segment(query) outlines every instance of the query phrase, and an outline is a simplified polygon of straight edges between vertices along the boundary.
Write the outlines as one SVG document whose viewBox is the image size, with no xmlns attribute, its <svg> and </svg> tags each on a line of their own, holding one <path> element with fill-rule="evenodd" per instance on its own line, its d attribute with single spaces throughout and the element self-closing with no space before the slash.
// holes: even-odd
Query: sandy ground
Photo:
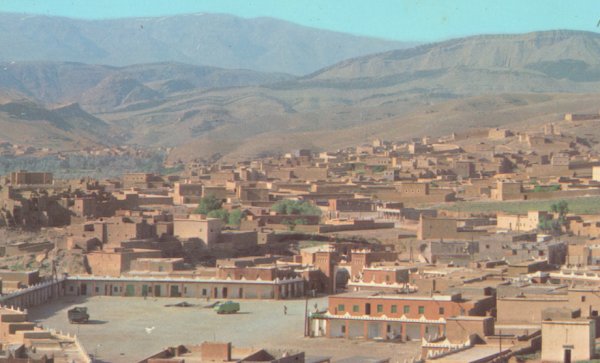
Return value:
<svg viewBox="0 0 600 363">
<path fill-rule="evenodd" d="M 276 348 L 306 351 L 307 356 L 330 356 L 334 360 L 355 356 L 391 358 L 394 363 L 419 355 L 420 342 L 398 343 L 386 343 L 352 340 L 303 337 L 304 300 L 282 301 L 241 301 L 241 310 L 238 314 L 218 315 L 211 309 L 202 308 L 207 302 L 201 299 L 184 299 L 195 306 L 184 308 L 163 306 L 185 301 L 181 298 L 165 298 L 109 297 L 64 297 L 49 304 L 29 309 L 29 319 L 44 326 L 77 335 L 90 354 L 95 355 L 97 362 L 131 363 L 149 356 L 168 346 L 183 344 L 198 344 L 204 341 L 229 341 L 239 347 Z M 91 321 L 87 324 L 69 324 L 66 311 L 73 305 L 84 305 L 88 307 Z M 326 306 L 326 298 L 310 299 L 309 308 L 317 303 L 320 308 Z M 283 312 L 284 304 L 289 309 L 286 316 Z M 149 334 L 145 329 L 155 327 Z"/>
</svg>

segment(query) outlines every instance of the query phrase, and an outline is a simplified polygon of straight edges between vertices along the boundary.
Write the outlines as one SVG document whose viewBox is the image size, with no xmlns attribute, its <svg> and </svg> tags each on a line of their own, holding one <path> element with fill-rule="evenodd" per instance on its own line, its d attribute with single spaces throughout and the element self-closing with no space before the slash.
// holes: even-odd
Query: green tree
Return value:
<svg viewBox="0 0 600 363">
<path fill-rule="evenodd" d="M 566 223 L 566 215 L 567 215 L 569 211 L 568 204 L 566 201 L 562 200 L 560 201 L 552 204 L 550 208 L 551 212 L 552 212 L 558 215 L 558 216 L 557 220 L 560 225 L 560 226 L 564 226 Z"/>
<path fill-rule="evenodd" d="M 242 211 L 239 209 L 234 209 L 229 213 L 228 224 L 234 226 L 238 226 L 241 224 L 241 220 L 243 215 Z"/>
<path fill-rule="evenodd" d="M 307 201 L 302 201 L 290 200 L 286 199 L 277 202 L 273 205 L 271 209 L 279 214 L 292 215 L 306 215 L 321 216 L 321 210 L 316 206 Z"/>
<path fill-rule="evenodd" d="M 308 223 L 306 219 L 302 218 L 297 218 L 299 219 L 295 219 L 294 222 L 297 225 L 307 225 Z"/>
<path fill-rule="evenodd" d="M 553 213 L 558 213 L 560 217 L 562 214 L 562 216 L 566 215 L 569 211 L 568 204 L 565 200 L 562 200 L 552 204 L 550 208 Z"/>
<path fill-rule="evenodd" d="M 287 226 L 289 230 L 290 231 L 294 231 L 294 230 L 296 226 L 296 222 L 293 220 L 288 219 L 288 220 L 283 221 L 282 224 Z"/>
<path fill-rule="evenodd" d="M 561 190 L 561 187 L 562 186 L 554 184 L 556 185 L 546 185 L 548 186 L 535 185 L 533 189 L 533 192 L 552 192 Z"/>
<path fill-rule="evenodd" d="M 554 233 L 556 229 L 556 221 L 554 221 L 550 218 L 543 215 L 538 224 L 538 229 L 547 233 Z"/>
<path fill-rule="evenodd" d="M 539 229 L 547 233 L 551 233 L 555 235 L 560 235 L 564 226 L 567 224 L 566 220 L 566 216 L 569 212 L 568 203 L 563 200 L 555 203 L 551 204 L 550 209 L 551 212 L 557 215 L 556 220 L 551 217 L 543 217 L 538 224 L 538 229 Z"/>
<path fill-rule="evenodd" d="M 212 218 L 218 218 L 222 220 L 224 221 L 222 222 L 228 223 L 229 219 L 229 213 L 227 210 L 223 209 L 217 209 L 215 210 L 211 210 L 211 211 L 207 213 L 207 217 Z"/>
<path fill-rule="evenodd" d="M 194 211 L 193 213 L 196 214 L 203 214 L 208 215 L 209 212 L 216 210 L 221 209 L 223 201 L 219 199 L 212 195 L 208 195 L 210 196 L 204 197 L 202 198 L 198 206 Z"/>
</svg>

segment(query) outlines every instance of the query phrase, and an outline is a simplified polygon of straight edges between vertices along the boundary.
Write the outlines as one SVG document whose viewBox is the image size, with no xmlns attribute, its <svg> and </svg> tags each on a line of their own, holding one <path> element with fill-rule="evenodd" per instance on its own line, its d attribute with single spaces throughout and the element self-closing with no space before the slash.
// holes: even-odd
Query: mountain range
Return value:
<svg viewBox="0 0 600 363">
<path fill-rule="evenodd" d="M 275 72 L 302 75 L 351 57 L 406 47 L 415 43 L 393 41 L 357 36 L 307 27 L 276 19 L 263 17 L 247 19 L 225 14 L 193 14 L 159 17 L 86 20 L 49 16 L 8 13 L 0 13 L 0 61 L 63 61 L 120 66 L 144 63 L 178 62 L 187 64 L 235 69 L 248 69 L 265 72 Z"/>
<path fill-rule="evenodd" d="M 54 108 L 46 108 L 27 100 L 17 100 L 0 103 L 0 141 L 30 146 L 49 147 L 59 150 L 76 149 L 81 149 L 87 146 L 115 144 L 126 142 L 125 138 L 104 121 L 86 112 L 77 104 L 69 104 Z"/>
<path fill-rule="evenodd" d="M 566 112 L 598 112 L 600 81 L 600 33 L 557 30 L 513 35 L 481 35 L 350 58 L 302 76 L 281 73 L 228 69 L 169 62 L 123 66 L 102 66 L 68 62 L 10 61 L 0 65 L 0 85 L 11 94 L 10 100 L 49 109 L 55 108 L 57 104 L 74 104 L 89 116 L 100 119 L 126 142 L 144 145 L 173 147 L 171 158 L 183 160 L 220 154 L 228 158 L 241 158 L 259 154 L 282 152 L 301 147 L 320 149 L 353 145 L 372 137 L 405 138 L 427 134 L 439 135 L 472 127 L 524 126 L 559 120 Z M 6 113 L 0 109 L 0 121 Z M 7 138 L 0 129 L 0 138 Z"/>
<path fill-rule="evenodd" d="M 131 105 L 140 102 L 151 102 L 172 94 L 194 90 L 199 91 L 208 89 L 262 85 L 294 79 L 291 75 L 275 73 L 265 73 L 247 70 L 231 70 L 213 67 L 197 66 L 178 63 L 166 63 L 144 64 L 121 67 L 104 66 L 70 62 L 11 62 L 0 64 L 0 84 L 4 87 L 20 93 L 24 96 L 46 104 L 79 102 L 88 110 L 93 112 L 114 111 L 125 105 Z"/>
</svg>

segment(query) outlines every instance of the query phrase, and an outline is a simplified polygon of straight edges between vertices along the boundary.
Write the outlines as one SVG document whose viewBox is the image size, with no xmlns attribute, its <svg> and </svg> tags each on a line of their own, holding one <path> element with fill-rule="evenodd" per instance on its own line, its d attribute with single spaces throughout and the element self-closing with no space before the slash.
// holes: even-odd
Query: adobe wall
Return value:
<svg viewBox="0 0 600 363">
<path fill-rule="evenodd" d="M 418 319 L 422 316 L 430 320 L 435 320 L 452 316 L 466 315 L 470 315 L 475 305 L 470 301 L 459 302 L 453 301 L 436 301 L 425 298 L 421 300 L 412 298 L 403 299 L 400 295 L 398 299 L 380 298 L 371 298 L 349 297 L 333 295 L 329 297 L 329 313 L 336 315 L 343 315 L 348 314 L 352 316 L 362 316 L 366 315 L 367 304 L 370 304 L 370 316 L 378 317 L 384 315 L 391 318 L 398 318 L 405 316 L 410 319 Z M 423 313 L 419 313 L 419 308 L 422 308 Z M 380 311 L 378 311 L 378 306 L 381 306 Z M 343 306 L 344 310 L 340 310 Z M 395 309 L 396 312 L 391 312 Z"/>
<path fill-rule="evenodd" d="M 180 297 L 218 299 L 283 299 L 300 297 L 304 295 L 304 287 L 305 281 L 299 279 L 272 281 L 233 280 L 193 279 L 184 279 L 177 277 L 171 278 L 142 278 L 138 277 L 106 278 L 95 276 L 72 276 L 65 282 L 65 294 L 71 296 L 83 295 L 88 296 L 127 296 Z"/>
<path fill-rule="evenodd" d="M 56 280 L 54 281 L 44 282 L 0 296 L 0 303 L 1 305 L 17 307 L 23 309 L 43 304 L 65 294 L 65 280 Z"/>
<path fill-rule="evenodd" d="M 226 362 L 231 361 L 231 343 L 211 342 L 203 342 L 201 345 L 201 356 L 203 361 L 207 361 Z"/>
<path fill-rule="evenodd" d="M 476 334 L 481 338 L 488 336 L 494 335 L 494 321 L 493 317 L 478 318 L 457 316 L 455 317 L 448 318 L 446 322 L 446 330 L 445 335 L 451 343 L 458 344 L 463 343 L 468 340 L 472 334 Z"/>
<path fill-rule="evenodd" d="M 293 174 L 296 178 L 304 180 L 326 180 L 328 177 L 328 168 L 316 167 L 298 167 L 293 169 Z"/>
<path fill-rule="evenodd" d="M 594 321 L 582 320 L 570 320 L 568 321 L 544 321 L 542 324 L 542 346 L 541 357 L 543 362 L 564 362 L 564 356 L 565 346 L 570 347 L 572 361 L 582 361 L 591 359 L 594 355 L 595 351 L 594 336 L 595 326 Z"/>
<path fill-rule="evenodd" d="M 542 310 L 549 308 L 558 308 L 569 307 L 569 302 L 567 296 L 560 298 L 554 298 L 532 297 L 522 298 L 518 297 L 506 298 L 498 298 L 496 302 L 497 312 L 497 323 L 523 323 L 540 324 L 542 316 Z"/>
<path fill-rule="evenodd" d="M 364 269 L 363 274 L 362 281 L 368 283 L 376 283 L 380 284 L 387 283 L 399 283 L 408 282 L 409 270 L 407 269 L 389 270 L 371 269 Z"/>
</svg>

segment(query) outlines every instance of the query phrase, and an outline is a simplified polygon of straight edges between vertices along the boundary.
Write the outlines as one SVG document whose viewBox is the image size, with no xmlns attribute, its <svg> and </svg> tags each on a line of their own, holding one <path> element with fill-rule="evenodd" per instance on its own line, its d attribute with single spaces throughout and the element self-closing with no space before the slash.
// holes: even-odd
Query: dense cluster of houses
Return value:
<svg viewBox="0 0 600 363">
<path fill-rule="evenodd" d="M 391 342 L 421 339 L 423 360 L 446 362 L 500 362 L 519 355 L 541 352 L 542 361 L 585 360 L 595 356 L 600 285 L 599 216 L 569 213 L 568 204 L 558 201 L 600 196 L 600 158 L 591 140 L 561 132 L 556 125 L 548 124 L 538 133 L 518 133 L 503 129 L 474 130 L 437 139 L 427 137 L 397 144 L 380 140 L 334 152 L 295 151 L 289 154 L 232 163 L 197 162 L 185 164 L 182 173 L 171 175 L 133 173 L 109 180 L 61 180 L 47 172 L 16 171 L 0 180 L 0 225 L 24 229 L 59 228 L 66 237 L 55 245 L 25 242 L 1 246 L 4 257 L 40 253 L 57 248 L 81 255 L 89 269 L 86 274 L 66 274 L 65 295 L 87 295 L 262 299 L 291 299 L 328 293 L 329 306 L 310 315 L 309 335 L 323 339 L 370 339 Z M 555 200 L 557 205 L 548 210 L 526 210 L 519 214 L 458 208 L 466 201 L 505 201 Z M 393 237 L 382 244 L 348 235 L 367 236 L 367 231 L 379 231 Z M 284 201 L 310 207 L 309 212 L 284 210 L 273 207 Z M 5 280 L 5 290 L 27 286 L 30 282 Z M 207 199 L 219 204 L 208 213 L 197 208 Z"/>
</svg>

